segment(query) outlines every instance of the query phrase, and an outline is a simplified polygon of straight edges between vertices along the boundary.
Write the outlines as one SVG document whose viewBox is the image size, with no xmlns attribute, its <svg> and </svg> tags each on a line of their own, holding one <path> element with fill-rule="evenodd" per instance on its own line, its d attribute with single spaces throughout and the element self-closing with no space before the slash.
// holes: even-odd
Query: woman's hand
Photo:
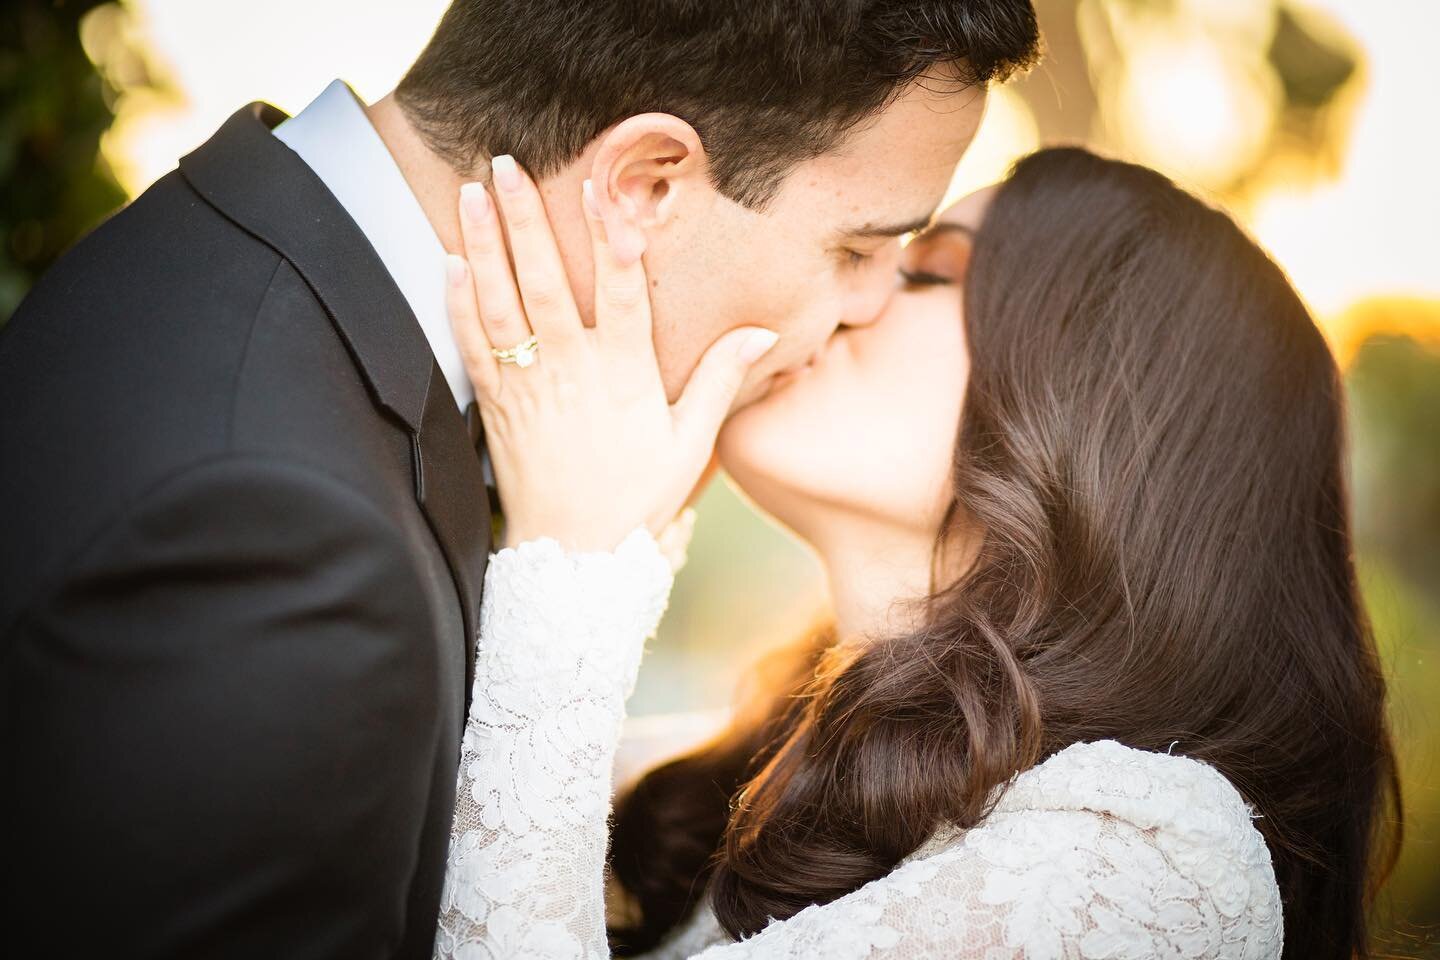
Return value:
<svg viewBox="0 0 1440 960">
<path fill-rule="evenodd" d="M 775 344 L 777 334 L 761 328 L 739 328 L 722 335 L 705 353 L 676 404 L 667 402 L 653 345 L 648 280 L 642 262 L 624 263 L 609 247 L 588 180 L 582 202 L 591 237 L 595 264 L 595 326 L 587 329 L 577 311 L 538 189 L 510 158 L 501 156 L 492 162 L 498 207 L 481 183 L 467 184 L 461 191 L 460 214 L 466 257 L 448 257 L 447 308 L 478 404 L 505 516 L 505 547 L 546 535 L 572 551 L 609 551 L 641 523 L 657 536 L 680 511 L 710 460 L 717 432 L 751 364 Z M 500 362 L 490 348 L 512 348 L 533 335 L 540 344 L 529 366 Z M 515 266 L 512 272 L 499 217 L 503 215 Z"/>
</svg>

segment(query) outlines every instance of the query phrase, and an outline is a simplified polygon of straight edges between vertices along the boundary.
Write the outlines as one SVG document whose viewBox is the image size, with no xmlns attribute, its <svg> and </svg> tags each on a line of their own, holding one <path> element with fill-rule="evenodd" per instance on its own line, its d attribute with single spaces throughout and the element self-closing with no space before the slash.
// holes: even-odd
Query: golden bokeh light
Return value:
<svg viewBox="0 0 1440 960">
<path fill-rule="evenodd" d="M 1276 79 L 1266 66 L 1225 55 L 1225 49 L 1173 29 L 1156 28 L 1101 91 L 1107 101 L 1106 115 L 1114 118 L 1118 142 L 1179 182 L 1198 188 L 1221 188 L 1255 163 L 1270 137 L 1278 96 Z"/>
</svg>

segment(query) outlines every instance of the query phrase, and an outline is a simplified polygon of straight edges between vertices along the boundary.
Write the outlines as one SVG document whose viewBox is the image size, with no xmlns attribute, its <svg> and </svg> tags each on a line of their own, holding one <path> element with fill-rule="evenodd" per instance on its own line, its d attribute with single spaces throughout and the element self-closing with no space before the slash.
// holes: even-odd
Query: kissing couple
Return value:
<svg viewBox="0 0 1440 960">
<path fill-rule="evenodd" d="M 254 103 L 59 261 L 0 336 L 0 496 L 11 937 L 21 956 L 388 958 L 1065 958 L 1366 956 L 1366 903 L 1395 848 L 1383 826 L 1399 812 L 1382 677 L 1352 563 L 1341 378 L 1317 326 L 1283 274 L 1231 219 L 1152 171 L 1069 147 L 1037 151 L 994 186 L 940 207 L 994 84 L 1038 60 L 1031 0 L 455 1 L 395 92 L 367 106 L 338 80 L 295 118 Z M 686 551 L 694 497 L 718 464 L 759 508 L 814 549 L 828 577 L 834 624 L 773 655 L 722 733 L 611 791 L 626 699 Z"/>
</svg>

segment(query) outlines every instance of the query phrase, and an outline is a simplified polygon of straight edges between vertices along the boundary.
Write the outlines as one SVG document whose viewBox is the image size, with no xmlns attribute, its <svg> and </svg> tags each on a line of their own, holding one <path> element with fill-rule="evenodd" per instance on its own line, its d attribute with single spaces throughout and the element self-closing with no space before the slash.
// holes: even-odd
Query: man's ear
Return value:
<svg viewBox="0 0 1440 960">
<path fill-rule="evenodd" d="M 590 177 L 610 245 L 622 262 L 631 262 L 644 254 L 648 229 L 666 223 L 673 212 L 677 197 L 685 190 L 709 185 L 705 175 L 707 160 L 700 138 L 688 122 L 667 113 L 647 113 L 626 118 L 603 134 L 593 160 Z"/>
</svg>

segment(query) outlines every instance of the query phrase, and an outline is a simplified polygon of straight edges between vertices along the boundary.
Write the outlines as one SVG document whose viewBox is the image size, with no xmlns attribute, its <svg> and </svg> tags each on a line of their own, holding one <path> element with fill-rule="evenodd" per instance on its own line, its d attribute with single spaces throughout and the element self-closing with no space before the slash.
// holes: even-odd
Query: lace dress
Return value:
<svg viewBox="0 0 1440 960">
<path fill-rule="evenodd" d="M 941 829 L 888 874 L 829 904 L 812 906 L 737 943 L 726 936 L 705 904 L 649 956 L 653 959 L 850 958 L 996 960 L 1003 958 L 1279 958 L 1282 944 L 1281 904 L 1268 851 L 1239 792 L 1213 768 L 1182 756 L 1153 753 L 1103 741 L 1075 744 L 1013 778 L 990 817 L 971 830 Z M 473 703 L 463 744 L 454 827 L 434 955 L 447 958 L 605 958 L 604 872 L 613 760 L 644 642 L 658 626 L 681 555 L 669 557 L 645 529 L 637 529 L 611 554 L 566 554 L 554 540 L 536 540 L 494 554 L 486 575 Z"/>
</svg>

